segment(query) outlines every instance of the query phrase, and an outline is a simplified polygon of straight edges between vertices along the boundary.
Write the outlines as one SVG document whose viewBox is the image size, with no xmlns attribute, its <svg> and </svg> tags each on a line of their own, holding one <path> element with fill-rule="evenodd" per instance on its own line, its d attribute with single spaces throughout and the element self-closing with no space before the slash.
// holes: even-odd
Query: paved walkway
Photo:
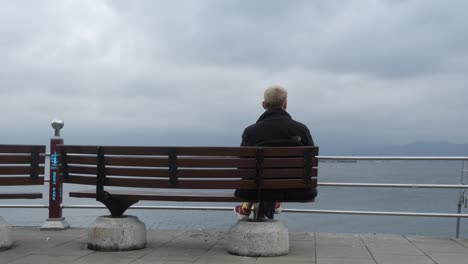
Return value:
<svg viewBox="0 0 468 264">
<path fill-rule="evenodd" d="M 282 263 L 353 264 L 424 264 L 428 263 L 451 264 L 468 264 L 468 240 L 457 240 L 445 238 L 435 238 L 393 235 L 351 234 L 299 233 L 290 234 L 290 253 L 286 256 L 270 258 L 254 258 L 234 256 L 229 254 L 225 249 L 226 239 L 226 232 L 203 230 L 192 231 L 166 230 L 148 230 L 147 249 L 124 252 L 97 252 L 86 249 L 87 230 L 82 228 L 74 228 L 64 231 L 41 231 L 37 228 L 25 227 L 18 227 L 13 229 L 14 248 L 0 253 L 0 264 L 10 263 L 15 264 L 45 264 L 66 263 L 83 264 L 88 263 L 111 264 L 130 263 L 135 264 L 156 263 L 179 264 L 198 263 L 221 263 L 225 264 L 238 263 L 269 263 L 278 264 Z"/>
</svg>

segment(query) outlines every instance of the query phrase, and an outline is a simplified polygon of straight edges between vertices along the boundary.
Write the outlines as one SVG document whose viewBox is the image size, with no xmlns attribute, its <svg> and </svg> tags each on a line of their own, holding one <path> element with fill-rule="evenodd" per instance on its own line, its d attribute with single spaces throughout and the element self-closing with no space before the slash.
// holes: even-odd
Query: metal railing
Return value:
<svg viewBox="0 0 468 264">
<path fill-rule="evenodd" d="M 468 174 L 468 170 L 465 165 L 465 162 L 468 161 L 468 157 L 464 156 L 453 157 L 441 156 L 438 157 L 434 156 L 429 157 L 427 156 L 352 156 L 319 156 L 319 160 L 336 160 L 334 161 L 346 160 L 355 161 L 364 160 L 383 161 L 381 160 L 394 161 L 402 160 L 400 161 L 461 161 L 460 185 L 434 184 L 392 184 L 370 183 L 320 183 L 325 186 L 346 187 L 380 187 L 403 188 L 428 188 L 451 189 L 459 189 L 459 197 L 457 205 L 457 214 L 444 214 L 434 213 L 430 214 L 426 213 L 405 213 L 409 216 L 446 217 L 457 217 L 456 230 L 456 238 L 459 238 L 461 217 L 462 218 L 466 217 L 466 214 L 461 214 L 462 205 L 468 206 L 468 196 L 466 190 L 468 185 L 465 185 L 464 178 L 465 174 Z M 373 215 L 399 215 L 405 212 L 373 212 Z"/>
<path fill-rule="evenodd" d="M 462 214 L 461 209 L 462 205 L 467 205 L 467 192 L 468 186 L 464 181 L 465 174 L 468 174 L 465 162 L 468 161 L 468 157 L 448 157 L 444 156 L 438 157 L 434 157 L 394 156 L 318 156 L 318 160 L 344 161 L 342 160 L 355 161 L 377 161 L 381 160 L 394 161 L 462 161 L 460 180 L 460 184 L 420 184 L 416 183 L 412 184 L 386 183 L 353 183 L 331 182 L 319 182 L 317 186 L 332 187 L 350 187 L 354 188 L 358 187 L 369 188 L 409 188 L 446 189 L 459 189 L 459 199 L 457 204 L 458 208 L 457 213 L 439 213 L 417 212 L 399 212 L 377 211 L 330 210 L 308 209 L 283 209 L 282 212 L 293 213 L 308 213 L 331 214 L 360 215 L 397 216 L 427 217 L 457 218 L 456 233 L 456 237 L 459 238 L 461 218 L 468 218 L 468 214 Z M 143 206 L 133 205 L 128 209 L 149 210 L 194 210 L 217 211 L 232 211 L 232 207 L 189 206 Z M 72 205 L 62 204 L 62 208 L 67 209 L 105 209 L 105 207 L 100 205 Z M 37 205 L 31 204 L 27 205 L 11 204 L 0 204 L 0 208 L 48 208 L 48 205 Z M 50 157 L 50 152 L 45 154 Z"/>
</svg>

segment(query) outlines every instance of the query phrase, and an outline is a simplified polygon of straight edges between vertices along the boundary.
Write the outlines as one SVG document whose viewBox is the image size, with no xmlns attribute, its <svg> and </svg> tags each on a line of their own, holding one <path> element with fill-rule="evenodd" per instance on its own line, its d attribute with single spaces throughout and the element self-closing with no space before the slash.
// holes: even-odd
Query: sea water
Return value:
<svg viewBox="0 0 468 264">
<path fill-rule="evenodd" d="M 315 203 L 284 203 L 283 208 L 334 210 L 410 212 L 456 213 L 460 190 L 449 189 L 396 188 L 329 187 L 320 186 Z M 351 233 L 389 233 L 432 236 L 454 237 L 456 229 L 456 218 L 380 216 L 367 216 L 307 213 L 283 213 L 275 217 L 285 224 L 291 232 L 328 232 Z M 461 161 L 360 161 L 355 163 L 327 162 L 319 162 L 319 182 L 390 183 L 447 184 L 459 184 L 461 173 Z M 235 213 L 226 211 L 153 210 L 144 210 L 132 209 L 126 213 L 138 216 L 149 228 L 170 229 L 211 229 L 226 230 L 237 221 Z M 48 214 L 47 209 L 0 208 L 0 215 L 13 225 L 24 226 L 41 226 Z M 87 227 L 97 216 L 109 214 L 106 209 L 64 209 L 63 214 L 72 227 Z M 0 191 L 43 191 L 45 199 L 27 200 L 0 200 L 1 204 L 47 204 L 48 190 L 47 186 L 0 187 Z M 88 189 L 93 187 L 66 184 L 64 188 L 64 205 L 80 204 L 101 205 L 92 199 L 72 198 L 68 197 L 68 191 Z M 233 207 L 235 203 L 190 203 L 141 201 L 136 205 L 167 205 Z M 468 219 L 461 219 L 460 237 L 468 238 Z M 468 209 L 462 207 L 461 213 L 468 214 Z M 467 174 L 464 181 L 468 181 Z"/>
</svg>

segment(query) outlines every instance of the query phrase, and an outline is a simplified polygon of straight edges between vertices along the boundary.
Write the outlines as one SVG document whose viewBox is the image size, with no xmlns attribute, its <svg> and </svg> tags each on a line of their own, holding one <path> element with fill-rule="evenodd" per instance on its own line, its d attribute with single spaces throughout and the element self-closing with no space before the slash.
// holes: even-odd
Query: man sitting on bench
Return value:
<svg viewBox="0 0 468 264">
<path fill-rule="evenodd" d="M 266 111 L 262 114 L 256 123 L 246 128 L 243 133 L 241 146 L 315 146 L 308 128 L 303 124 L 292 119 L 290 115 L 286 112 L 287 104 L 287 91 L 281 86 L 276 85 L 270 87 L 265 90 L 262 105 Z M 304 189 L 262 190 L 262 198 L 270 203 L 264 213 L 268 218 L 273 219 L 273 213 L 279 213 L 282 207 L 280 202 L 270 202 L 283 200 L 287 197 L 290 200 L 312 200 L 317 194 L 317 190 L 314 188 L 310 189 Z M 235 207 L 235 211 L 239 219 L 248 219 L 252 210 L 253 202 L 245 202 Z M 257 196 L 257 190 L 249 190 L 239 189 L 235 191 L 235 196 L 251 200 L 255 200 Z"/>
</svg>

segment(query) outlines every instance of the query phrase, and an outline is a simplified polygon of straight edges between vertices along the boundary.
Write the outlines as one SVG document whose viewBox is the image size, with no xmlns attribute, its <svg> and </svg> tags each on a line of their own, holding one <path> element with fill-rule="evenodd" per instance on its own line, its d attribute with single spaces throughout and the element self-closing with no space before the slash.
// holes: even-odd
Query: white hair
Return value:
<svg viewBox="0 0 468 264">
<path fill-rule="evenodd" d="M 286 100 L 287 98 L 287 93 L 286 89 L 279 85 L 274 85 L 267 88 L 264 93 L 264 102 L 267 108 L 281 108 Z"/>
</svg>

